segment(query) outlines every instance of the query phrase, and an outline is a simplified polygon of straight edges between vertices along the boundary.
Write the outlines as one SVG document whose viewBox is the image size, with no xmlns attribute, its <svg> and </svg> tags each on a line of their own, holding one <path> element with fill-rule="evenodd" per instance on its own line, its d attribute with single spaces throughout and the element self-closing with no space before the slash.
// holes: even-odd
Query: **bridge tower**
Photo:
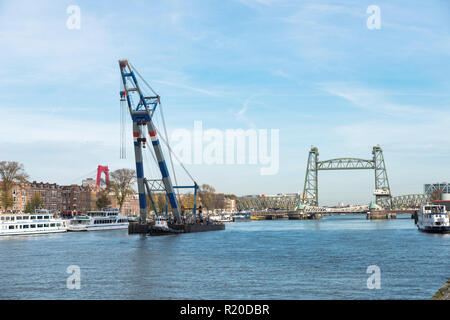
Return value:
<svg viewBox="0 0 450 320">
<path fill-rule="evenodd" d="M 375 190 L 374 194 L 376 198 L 376 204 L 382 206 L 392 208 L 392 199 L 387 172 L 384 159 L 383 152 L 380 146 L 375 146 L 372 153 L 373 155 L 373 159 L 375 174 Z"/>
<path fill-rule="evenodd" d="M 319 153 L 317 147 L 312 147 L 309 153 L 306 172 L 305 179 L 304 187 L 303 198 L 304 203 L 307 203 L 313 206 L 318 206 L 318 171 L 317 166 Z"/>
<path fill-rule="evenodd" d="M 99 188 L 100 186 L 100 182 L 102 173 L 104 173 L 105 177 L 105 181 L 107 185 L 109 182 L 109 170 L 108 166 L 105 166 L 99 165 L 97 169 L 97 175 L 96 184 Z"/>
</svg>

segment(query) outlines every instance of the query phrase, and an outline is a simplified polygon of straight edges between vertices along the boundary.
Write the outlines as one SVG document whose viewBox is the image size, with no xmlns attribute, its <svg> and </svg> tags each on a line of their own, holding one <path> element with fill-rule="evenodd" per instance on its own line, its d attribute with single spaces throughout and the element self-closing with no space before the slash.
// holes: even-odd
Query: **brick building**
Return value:
<svg viewBox="0 0 450 320">
<path fill-rule="evenodd" d="M 24 190 L 26 190 L 27 198 L 21 210 L 25 209 L 26 202 L 31 199 L 34 194 L 40 193 L 42 198 L 42 207 L 49 210 L 61 211 L 62 196 L 62 192 L 61 187 L 55 183 L 52 184 L 34 181 L 26 184 Z"/>
<path fill-rule="evenodd" d="M 33 181 L 22 185 L 16 184 L 11 191 L 14 204 L 8 210 L 14 212 L 24 212 L 27 203 L 35 194 L 40 193 L 42 198 L 42 208 L 50 210 L 58 211 L 65 214 L 70 213 L 84 213 L 88 211 L 97 210 L 96 202 L 101 189 L 96 186 L 87 185 L 83 186 L 77 185 L 60 186 L 55 183 L 46 183 Z M 126 199 L 122 208 L 122 213 L 126 215 L 138 215 L 139 209 L 138 196 L 135 194 Z M 112 192 L 109 196 L 112 207 L 119 207 L 113 193 Z M 0 202 L 0 213 L 4 213 L 5 211 Z"/>
<path fill-rule="evenodd" d="M 17 211 L 22 211 L 25 207 L 27 200 L 28 200 L 27 195 L 27 190 L 26 190 L 24 185 L 17 184 L 15 184 L 11 191 L 11 195 L 14 203 L 12 207 L 11 207 L 7 209 L 14 212 Z M 5 210 L 6 209 L 2 207 L 1 201 L 0 204 L 0 212 L 4 212 Z M 0 187 L 0 195 L 0 197 L 2 192 Z M 2 182 L 0 180 L 0 185 L 1 187 Z"/>
</svg>

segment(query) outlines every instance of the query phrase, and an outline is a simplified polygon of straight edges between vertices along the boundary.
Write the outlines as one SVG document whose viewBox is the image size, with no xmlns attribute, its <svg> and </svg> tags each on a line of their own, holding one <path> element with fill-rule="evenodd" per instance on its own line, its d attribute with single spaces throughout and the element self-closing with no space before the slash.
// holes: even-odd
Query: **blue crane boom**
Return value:
<svg viewBox="0 0 450 320">
<path fill-rule="evenodd" d="M 138 190 L 140 211 L 140 222 L 145 224 L 147 216 L 147 207 L 145 191 L 145 183 L 142 152 L 142 148 L 145 148 L 146 139 L 145 136 L 145 128 L 147 128 L 152 144 L 155 156 L 159 166 L 166 195 L 171 206 L 174 219 L 178 223 L 182 222 L 180 210 L 166 163 L 155 126 L 152 120 L 155 111 L 160 102 L 160 98 L 158 95 L 148 97 L 144 96 L 136 78 L 133 68 L 128 62 L 128 60 L 119 60 L 119 65 L 124 89 L 121 93 L 121 99 L 126 100 L 133 123 L 133 132 L 136 168 Z M 131 96 L 137 96 L 138 103 L 135 103 Z"/>
</svg>

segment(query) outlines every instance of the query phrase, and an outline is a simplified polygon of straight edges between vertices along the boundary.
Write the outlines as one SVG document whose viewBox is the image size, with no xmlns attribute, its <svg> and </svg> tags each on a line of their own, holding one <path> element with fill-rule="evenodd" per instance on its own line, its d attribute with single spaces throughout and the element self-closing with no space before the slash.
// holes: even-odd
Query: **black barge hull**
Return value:
<svg viewBox="0 0 450 320">
<path fill-rule="evenodd" d="M 129 223 L 129 234 L 148 234 L 152 236 L 158 236 L 185 233 L 204 232 L 225 230 L 225 223 L 198 224 L 178 224 L 180 225 L 173 224 L 169 224 L 169 230 L 163 230 L 159 228 L 155 228 L 155 225 L 150 224 Z"/>
</svg>

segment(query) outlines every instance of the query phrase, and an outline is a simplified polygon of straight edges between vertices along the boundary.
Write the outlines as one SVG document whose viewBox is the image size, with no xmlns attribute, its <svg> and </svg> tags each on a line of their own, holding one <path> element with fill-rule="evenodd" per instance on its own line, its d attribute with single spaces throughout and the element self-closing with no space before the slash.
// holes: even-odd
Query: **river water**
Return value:
<svg viewBox="0 0 450 320">
<path fill-rule="evenodd" d="M 409 216 L 391 220 L 369 221 L 363 216 L 327 216 L 317 221 L 292 221 L 284 220 L 229 223 L 223 231 L 156 237 L 128 235 L 126 230 L 0 238 L 0 299 L 429 299 L 450 276 L 450 235 L 425 234 L 418 231 Z M 68 289 L 68 266 L 78 266 L 80 271 L 80 289 Z M 380 289 L 369 289 L 366 282 L 373 273 L 367 273 L 367 268 L 373 265 L 380 267 Z"/>
</svg>

